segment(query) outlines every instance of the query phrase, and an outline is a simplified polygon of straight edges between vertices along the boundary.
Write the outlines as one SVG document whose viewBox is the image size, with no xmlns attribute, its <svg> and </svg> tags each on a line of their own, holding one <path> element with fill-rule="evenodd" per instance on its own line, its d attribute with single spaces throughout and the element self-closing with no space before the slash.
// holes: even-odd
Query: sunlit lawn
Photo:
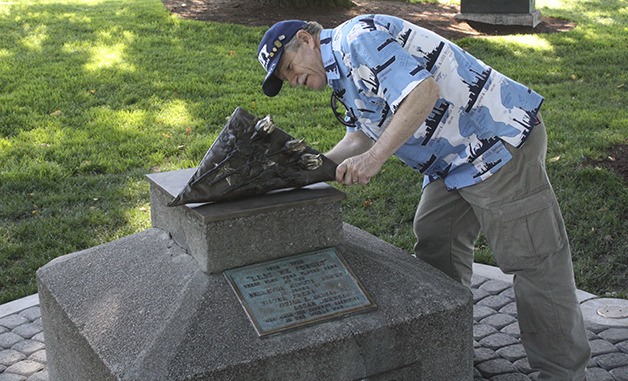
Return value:
<svg viewBox="0 0 628 381">
<path fill-rule="evenodd" d="M 328 92 L 316 93 L 290 88 L 274 99 L 264 97 L 259 88 L 264 73 L 256 58 L 256 47 L 265 29 L 185 20 L 170 15 L 158 0 L 21 0 L 0 3 L 0 254 L 0 303 L 36 292 L 34 271 L 51 259 L 144 230 L 150 226 L 149 188 L 143 174 L 196 166 L 232 111 L 239 105 L 260 117 L 271 113 L 279 126 L 323 152 L 328 149 L 344 134 L 328 107 Z M 578 287 L 593 293 L 626 296 L 628 252 L 626 213 L 628 194 L 625 180 L 595 161 L 606 157 L 611 146 L 627 140 L 628 114 L 626 110 L 627 12 L 623 1 L 538 0 L 537 6 L 545 15 L 575 20 L 578 26 L 568 33 L 464 39 L 458 43 L 498 70 L 534 88 L 546 98 L 543 113 L 549 132 L 548 169 L 562 206 L 572 241 Z M 368 187 L 341 188 L 349 194 L 344 206 L 345 220 L 409 251 L 414 243 L 411 226 L 422 177 L 392 159 Z M 478 261 L 490 262 L 490 255 L 482 239 L 478 243 Z"/>
</svg>

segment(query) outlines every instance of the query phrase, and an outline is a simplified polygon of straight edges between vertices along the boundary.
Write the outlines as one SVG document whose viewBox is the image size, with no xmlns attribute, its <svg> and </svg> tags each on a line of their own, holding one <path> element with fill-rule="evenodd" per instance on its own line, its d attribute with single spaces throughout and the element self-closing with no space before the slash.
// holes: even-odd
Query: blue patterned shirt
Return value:
<svg viewBox="0 0 628 381">
<path fill-rule="evenodd" d="M 348 127 L 348 131 L 361 131 L 375 141 L 383 133 L 403 99 L 425 78 L 433 76 L 439 88 L 440 96 L 426 121 L 417 121 L 418 131 L 394 154 L 401 160 L 424 175 L 424 185 L 442 177 L 448 189 L 456 189 L 472 185 L 488 178 L 512 158 L 504 143 L 517 147 L 522 145 L 536 123 L 543 98 L 532 90 L 508 78 L 472 56 L 456 45 L 434 33 L 396 17 L 381 15 L 365 15 L 353 18 L 333 29 L 324 29 L 321 33 L 321 50 L 329 84 L 357 122 L 354 127 Z"/>
</svg>

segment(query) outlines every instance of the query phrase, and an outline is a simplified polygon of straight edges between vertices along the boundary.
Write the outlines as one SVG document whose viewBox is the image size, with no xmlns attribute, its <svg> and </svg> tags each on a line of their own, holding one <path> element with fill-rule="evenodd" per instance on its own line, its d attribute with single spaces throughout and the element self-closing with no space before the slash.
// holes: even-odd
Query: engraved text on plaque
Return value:
<svg viewBox="0 0 628 381">
<path fill-rule="evenodd" d="M 333 247 L 322 250 L 225 271 L 224 273 L 240 300 L 257 332 L 261 336 L 361 311 L 375 307 L 374 303 L 343 260 L 336 252 Z"/>
</svg>

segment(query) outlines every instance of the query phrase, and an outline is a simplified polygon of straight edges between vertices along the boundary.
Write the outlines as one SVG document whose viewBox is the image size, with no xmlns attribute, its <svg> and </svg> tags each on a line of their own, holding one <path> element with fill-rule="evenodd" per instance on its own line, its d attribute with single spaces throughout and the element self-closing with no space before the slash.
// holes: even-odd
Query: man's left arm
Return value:
<svg viewBox="0 0 628 381">
<path fill-rule="evenodd" d="M 430 114 L 439 96 L 439 89 L 433 77 L 427 77 L 416 86 L 403 100 L 396 111 L 389 125 L 372 147 L 364 153 L 347 159 L 338 165 L 336 172 L 336 181 L 346 184 L 367 184 L 373 176 L 377 174 L 387 159 L 391 156 L 411 137 Z"/>
</svg>

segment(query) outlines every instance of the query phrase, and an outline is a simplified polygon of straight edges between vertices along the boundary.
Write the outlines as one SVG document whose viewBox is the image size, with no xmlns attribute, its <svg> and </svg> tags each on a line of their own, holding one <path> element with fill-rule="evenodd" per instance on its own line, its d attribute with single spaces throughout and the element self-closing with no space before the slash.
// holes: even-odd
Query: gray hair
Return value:
<svg viewBox="0 0 628 381">
<path fill-rule="evenodd" d="M 322 25 L 315 21 L 309 21 L 303 29 L 304 30 L 316 38 L 320 35 L 320 33 L 323 29 Z M 298 49 L 301 43 L 296 37 L 296 33 L 295 36 L 288 42 L 284 46 L 284 51 L 294 51 Z"/>
</svg>

